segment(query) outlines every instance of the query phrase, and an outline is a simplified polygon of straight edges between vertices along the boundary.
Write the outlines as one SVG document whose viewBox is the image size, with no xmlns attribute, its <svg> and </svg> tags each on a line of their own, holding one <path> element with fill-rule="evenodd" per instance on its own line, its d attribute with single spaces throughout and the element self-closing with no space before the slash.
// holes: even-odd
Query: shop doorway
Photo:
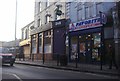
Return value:
<svg viewBox="0 0 120 81">
<path fill-rule="evenodd" d="M 83 63 L 91 63 L 92 51 L 92 49 L 93 43 L 92 38 L 90 34 L 89 35 L 85 35 L 79 36 L 79 45 L 80 43 L 79 48 L 79 61 Z"/>
<path fill-rule="evenodd" d="M 93 41 L 92 40 L 88 40 L 87 42 L 86 40 L 86 63 L 91 63 L 92 61 L 92 51 Z"/>
<path fill-rule="evenodd" d="M 101 49 L 100 51 L 101 44 L 100 46 L 101 42 L 101 33 L 94 33 L 90 34 L 87 34 L 76 36 L 71 37 L 71 51 L 70 49 L 71 53 L 70 57 L 72 61 L 76 59 L 75 58 L 76 54 L 78 54 L 78 60 L 80 63 L 84 63 L 95 64 L 99 62 L 100 62 L 100 58 L 101 52 L 100 53 Z"/>
<path fill-rule="evenodd" d="M 80 52 L 79 55 L 79 60 L 81 63 L 85 63 L 87 59 L 86 58 L 86 43 L 84 42 L 80 42 L 79 49 L 80 47 L 79 52 Z"/>
</svg>

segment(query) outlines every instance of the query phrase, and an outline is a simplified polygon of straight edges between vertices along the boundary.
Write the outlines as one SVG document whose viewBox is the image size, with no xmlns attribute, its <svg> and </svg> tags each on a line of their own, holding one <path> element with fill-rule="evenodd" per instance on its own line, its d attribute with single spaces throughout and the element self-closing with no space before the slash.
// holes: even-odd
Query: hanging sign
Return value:
<svg viewBox="0 0 120 81">
<path fill-rule="evenodd" d="M 86 29 L 91 28 L 103 26 L 100 21 L 101 21 L 101 18 L 99 17 L 95 17 L 97 18 L 87 19 L 89 20 L 80 21 L 76 23 L 73 23 L 69 24 L 69 31 L 74 31 Z"/>
</svg>

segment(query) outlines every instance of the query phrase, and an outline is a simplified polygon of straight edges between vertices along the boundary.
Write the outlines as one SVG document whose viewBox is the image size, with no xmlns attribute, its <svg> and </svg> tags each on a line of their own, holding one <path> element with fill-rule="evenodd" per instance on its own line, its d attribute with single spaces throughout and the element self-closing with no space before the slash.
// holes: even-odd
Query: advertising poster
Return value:
<svg viewBox="0 0 120 81">
<path fill-rule="evenodd" d="M 85 43 L 80 43 L 80 53 L 84 53 L 85 51 Z"/>
<path fill-rule="evenodd" d="M 71 60 L 75 60 L 77 51 L 77 44 L 72 44 L 72 51 L 71 56 Z"/>
</svg>

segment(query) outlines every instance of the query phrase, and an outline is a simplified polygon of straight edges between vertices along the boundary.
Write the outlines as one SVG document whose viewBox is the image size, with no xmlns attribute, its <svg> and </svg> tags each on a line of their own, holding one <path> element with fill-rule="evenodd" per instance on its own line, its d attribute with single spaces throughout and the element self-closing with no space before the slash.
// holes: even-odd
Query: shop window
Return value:
<svg viewBox="0 0 120 81">
<path fill-rule="evenodd" d="M 93 34 L 94 44 L 94 48 L 96 48 L 100 47 L 101 38 L 101 34 L 99 33 L 95 33 L 97 34 Z"/>
<path fill-rule="evenodd" d="M 86 39 L 86 35 L 82 35 L 84 36 L 79 36 L 80 41 L 79 44 L 79 51 L 80 55 L 79 56 L 80 62 L 85 62 L 86 54 L 86 42 L 85 44 Z"/>
<path fill-rule="evenodd" d="M 36 52 L 36 48 L 37 50 L 36 45 L 36 35 L 33 35 L 32 38 L 32 53 L 35 54 Z"/>
<path fill-rule="evenodd" d="M 98 61 L 100 61 L 100 50 L 101 38 L 101 34 L 100 33 L 97 33 L 93 34 L 93 39 L 94 43 L 92 51 L 92 59 Z"/>
<path fill-rule="evenodd" d="M 86 35 L 82 35 L 84 36 L 79 36 L 80 42 L 85 42 L 86 40 Z"/>
<path fill-rule="evenodd" d="M 92 38 L 91 39 L 91 34 L 87 34 L 89 35 L 86 35 L 86 40 L 91 40 Z"/>
<path fill-rule="evenodd" d="M 46 31 L 44 34 L 45 38 L 44 36 L 44 52 L 47 53 L 51 53 L 51 31 Z"/>
<path fill-rule="evenodd" d="M 75 60 L 75 59 L 77 52 L 77 37 L 72 37 L 71 40 L 71 50 L 72 48 L 71 53 L 71 60 Z"/>
<path fill-rule="evenodd" d="M 80 53 L 84 53 L 85 54 L 85 43 L 80 43 Z M 84 56 L 85 56 L 86 55 L 84 55 Z"/>
<path fill-rule="evenodd" d="M 39 53 L 42 53 L 42 33 L 40 33 L 39 36 Z"/>
<path fill-rule="evenodd" d="M 44 47 L 44 52 L 47 53 L 51 53 L 51 45 L 50 44 L 46 44 Z"/>
</svg>

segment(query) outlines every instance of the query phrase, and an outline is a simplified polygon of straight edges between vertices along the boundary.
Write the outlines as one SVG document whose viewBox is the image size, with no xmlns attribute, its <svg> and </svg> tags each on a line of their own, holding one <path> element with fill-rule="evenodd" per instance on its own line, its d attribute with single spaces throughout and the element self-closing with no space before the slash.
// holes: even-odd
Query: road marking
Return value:
<svg viewBox="0 0 120 81">
<path fill-rule="evenodd" d="M 111 78 L 111 77 L 112 76 L 107 75 L 101 74 L 89 73 L 84 73 L 87 74 L 97 76 L 103 76 L 101 77 Z M 118 78 L 119 77 L 115 76 L 113 77 L 113 75 L 112 78 Z"/>
<path fill-rule="evenodd" d="M 6 74 L 11 75 L 18 79 L 20 81 L 22 81 L 22 79 L 15 74 L 5 73 L 3 74 Z"/>
<path fill-rule="evenodd" d="M 20 81 L 22 81 L 20 77 L 19 77 L 15 74 L 11 74 L 14 76 Z"/>
</svg>

